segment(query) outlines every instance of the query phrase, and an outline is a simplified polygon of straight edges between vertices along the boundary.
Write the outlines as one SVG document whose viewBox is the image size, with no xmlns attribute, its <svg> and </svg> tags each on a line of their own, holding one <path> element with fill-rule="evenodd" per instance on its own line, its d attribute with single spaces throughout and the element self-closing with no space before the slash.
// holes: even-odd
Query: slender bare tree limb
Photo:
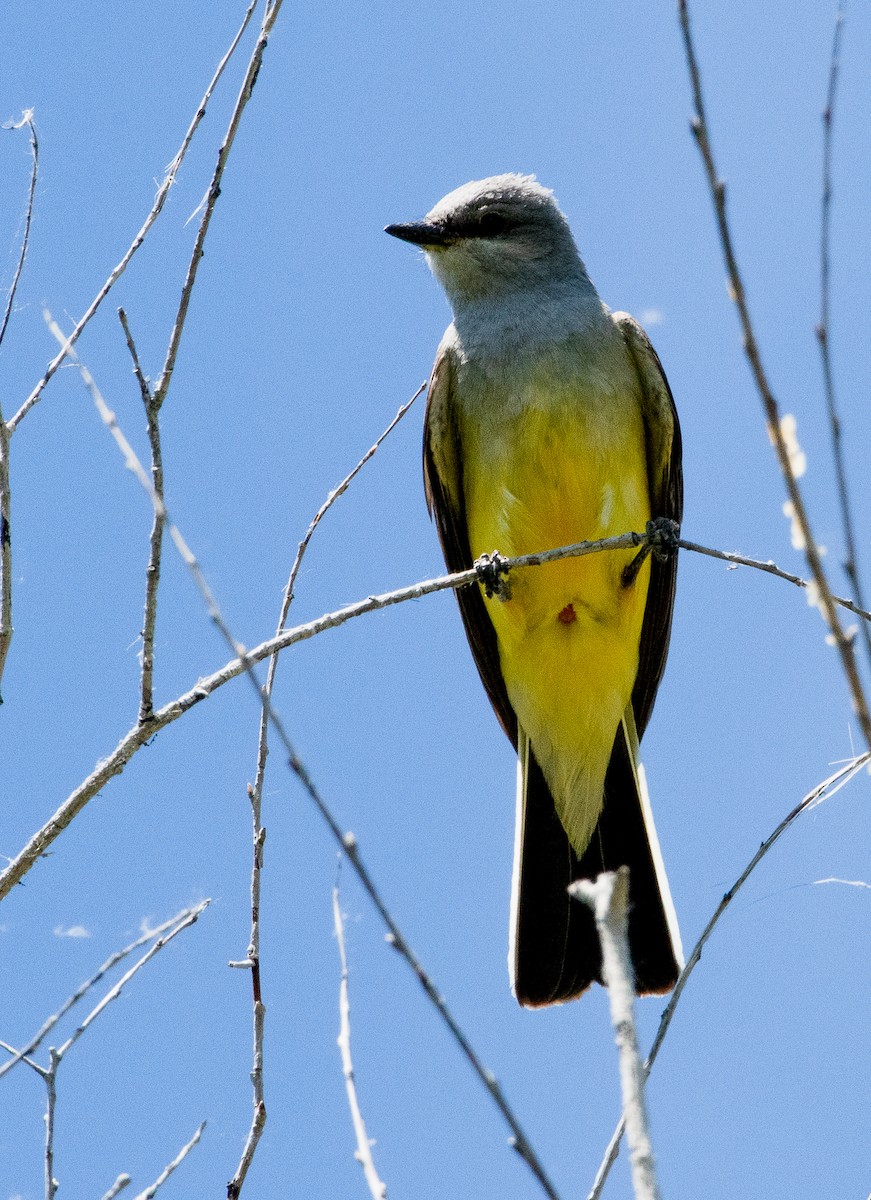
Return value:
<svg viewBox="0 0 871 1200">
<path fill-rule="evenodd" d="M 49 1051 L 59 1063 L 72 1047 L 107 1007 L 111 1003 L 118 998 L 126 985 L 136 974 L 170 942 L 183 931 L 196 923 L 202 913 L 211 902 L 207 899 L 179 914 L 173 927 L 166 932 L 160 934 L 146 952 L 117 981 L 78 1025 L 73 1032 L 57 1050 Z"/>
<path fill-rule="evenodd" d="M 152 1200 L 158 1191 L 180 1165 L 200 1140 L 207 1123 L 203 1121 L 199 1126 L 191 1139 L 181 1150 L 174 1160 L 168 1164 L 154 1182 L 136 1196 L 133 1200 Z"/>
<path fill-rule="evenodd" d="M 208 190 L 200 224 L 189 263 L 179 306 L 169 342 L 163 367 L 154 389 L 153 401 L 157 411 L 162 406 L 170 384 L 189 305 L 210 223 L 221 189 L 221 183 L 226 165 L 243 113 L 255 86 L 268 40 L 282 5 L 282 0 L 274 0 L 266 6 L 260 31 L 222 144 L 219 150 L 216 167 Z"/>
<path fill-rule="evenodd" d="M 2 678 L 13 634 L 12 609 L 11 494 L 9 468 L 9 433 L 0 404 L 0 703 L 2 703 Z M 26 110 L 18 122 L 9 122 L 4 128 L 16 130 L 26 126 L 29 131 L 32 162 L 23 236 L 19 256 L 9 291 L 0 329 L 0 345 L 5 337 L 28 250 L 39 164 L 39 147 L 32 110 Z"/>
<path fill-rule="evenodd" d="M 266 831 L 261 822 L 262 792 L 262 787 L 248 786 L 248 794 L 252 809 L 253 839 L 253 859 L 250 891 L 251 897 L 251 932 L 246 961 L 234 962 L 231 966 L 251 969 L 253 1008 L 253 1042 L 251 1078 L 253 1093 L 253 1112 L 251 1124 L 237 1169 L 227 1188 L 227 1200 L 238 1200 L 267 1119 L 264 1090 L 263 1067 L 263 1053 L 266 1010 L 262 998 L 260 942 L 261 882 Z"/>
<path fill-rule="evenodd" d="M 149 543 L 149 556 L 146 573 L 145 601 L 142 634 L 139 723 L 149 720 L 153 709 L 154 645 L 161 566 L 162 542 L 165 520 L 163 469 L 159 406 L 155 402 L 151 389 L 141 367 L 136 347 L 124 309 L 119 307 L 118 314 L 133 365 L 133 372 L 138 382 L 145 412 L 151 459 L 150 466 L 152 487 L 161 504 L 153 507 L 153 520 Z"/>
<path fill-rule="evenodd" d="M 774 446 L 789 498 L 794 519 L 804 543 L 804 553 L 819 596 L 819 606 L 836 644 L 852 700 L 852 705 L 866 744 L 871 748 L 871 718 L 857 666 L 852 640 L 841 625 L 817 544 L 810 525 L 788 445 L 783 431 L 780 411 L 767 377 L 751 320 L 743 280 L 738 267 L 726 211 L 725 184 L 719 177 L 713 155 L 702 92 L 700 73 L 690 26 L 688 0 L 678 0 L 679 15 L 695 109 L 691 127 L 702 158 L 711 195 L 732 298 L 737 308 L 743 336 L 743 345 L 763 406 L 768 433 Z"/>
<path fill-rule="evenodd" d="M 240 27 L 215 72 L 201 100 L 177 153 L 169 165 L 146 220 L 122 257 L 114 268 L 69 336 L 48 366 L 45 373 L 17 412 L 9 421 L 7 427 L 9 434 L 13 433 L 23 418 L 39 400 L 44 389 L 66 357 L 70 346 L 74 345 L 111 289 L 123 273 L 160 214 L 197 128 L 205 115 L 211 97 L 225 69 L 244 34 L 258 0 L 251 0 Z"/>
<path fill-rule="evenodd" d="M 97 971 L 74 991 L 54 1014 L 50 1016 L 28 1042 L 20 1050 L 13 1050 L 1 1042 L 0 1046 L 10 1050 L 14 1057 L 0 1066 L 0 1079 L 20 1061 L 35 1051 L 61 1019 L 94 987 L 100 982 L 107 973 L 137 949 L 159 937 L 181 921 L 190 910 L 184 909 L 154 928 L 148 929 L 124 948 L 115 952 L 99 967 Z"/>
<path fill-rule="evenodd" d="M 645 1074 L 649 1074 L 660 1050 L 676 1009 L 690 976 L 700 960 L 704 948 L 721 918 L 741 888 L 762 860 L 782 836 L 804 812 L 829 799 L 850 782 L 871 760 L 871 752 L 866 752 L 850 760 L 812 789 L 783 819 L 762 843 L 731 887 L 723 896 L 696 943 L 676 983 L 674 990 L 662 1015 L 658 1029 L 645 1063 Z M 617 1157 L 624 1130 L 624 1122 L 621 1116 L 606 1150 L 587 1200 L 599 1200 L 607 1177 Z"/>
<path fill-rule="evenodd" d="M 269 709 L 278 662 L 278 653 L 269 657 L 268 676 L 261 695 L 268 703 L 262 704 L 259 726 L 255 782 L 247 789 L 252 809 L 253 833 L 253 861 L 251 885 L 251 902 L 252 914 L 251 935 L 246 959 L 230 965 L 251 970 L 253 1003 L 253 1062 L 250 1076 L 253 1089 L 253 1111 L 252 1120 L 237 1170 L 228 1185 L 228 1200 L 237 1200 L 255 1153 L 267 1119 L 263 1078 L 263 1049 L 265 1009 L 262 999 L 259 914 L 265 830 L 262 825 L 262 797 L 268 751 Z M 329 495 L 314 517 L 298 547 L 285 590 L 277 627 L 278 635 L 283 631 L 293 597 L 295 584 L 304 554 L 319 523 L 411 406 L 426 386 L 425 382 L 411 399 L 400 408 L 394 419 L 353 469 Z"/>
<path fill-rule="evenodd" d="M 26 127 L 29 132 L 32 164 L 25 215 L 25 223 L 21 247 L 0 326 L 0 345 L 3 341 L 10 319 L 19 282 L 23 271 L 28 249 L 38 174 L 39 158 L 39 147 L 32 108 L 23 112 L 19 120 L 6 122 L 1 128 L 16 131 Z"/>
<path fill-rule="evenodd" d="M 359 1104 L 350 1043 L 350 1005 L 348 985 L 348 970 L 344 939 L 344 920 L 340 905 L 338 888 L 333 888 L 332 899 L 334 929 L 339 951 L 341 970 L 339 1007 L 340 1015 L 340 1030 L 337 1042 L 340 1052 L 348 1102 L 353 1124 L 357 1148 L 355 1156 L 362 1167 L 367 1185 L 373 1200 L 386 1200 L 387 1188 L 378 1175 L 372 1154 L 372 1141 L 369 1137 Z"/>
<path fill-rule="evenodd" d="M 865 603 L 859 573 L 853 520 L 842 441 L 842 429 L 836 398 L 830 344 L 830 251 L 831 237 L 833 128 L 840 62 L 840 50 L 844 18 L 844 5 L 839 3 L 835 18 L 826 101 L 822 114 L 823 130 L 823 159 L 820 237 L 820 318 L 815 331 L 820 350 L 823 378 L 845 547 L 845 555 L 842 564 L 857 602 L 864 609 Z M 867 657 L 871 663 L 871 629 L 863 624 L 862 633 Z"/>
<path fill-rule="evenodd" d="M 290 605 L 293 599 L 295 586 L 302 561 L 312 537 L 320 522 L 338 498 L 342 496 L 356 476 L 375 454 L 386 439 L 426 388 L 428 383 L 424 381 L 410 399 L 400 407 L 393 419 L 355 466 L 336 487 L 328 495 L 313 518 L 299 544 L 286 587 L 277 633 L 284 628 Z"/>
<path fill-rule="evenodd" d="M 722 551 L 703 546 L 680 538 L 679 547 L 687 551 L 718 559 L 735 566 L 746 566 L 775 576 L 793 584 L 802 589 L 809 589 L 811 584 L 803 578 L 780 568 L 771 561 L 763 561 L 749 558 L 735 553 Z M 834 603 L 860 617 L 867 622 L 871 622 L 871 611 L 865 610 L 852 600 L 832 595 Z"/>
<path fill-rule="evenodd" d="M 580 880 L 569 886 L 569 893 L 592 909 L 602 949 L 603 975 L 608 992 L 610 1009 L 619 1055 L 623 1116 L 630 1153 L 633 1190 L 636 1200 L 658 1200 L 659 1192 L 647 1117 L 644 1090 L 647 1073 L 640 1059 L 634 1011 L 635 979 L 628 938 L 629 869 L 623 865 L 615 872 L 600 874 L 595 881 Z"/>
</svg>

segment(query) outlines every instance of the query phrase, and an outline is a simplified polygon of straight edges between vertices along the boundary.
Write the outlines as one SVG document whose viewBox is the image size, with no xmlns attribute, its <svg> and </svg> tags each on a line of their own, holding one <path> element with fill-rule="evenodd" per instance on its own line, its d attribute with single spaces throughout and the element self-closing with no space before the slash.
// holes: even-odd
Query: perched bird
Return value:
<svg viewBox="0 0 871 1200">
<path fill-rule="evenodd" d="M 446 292 L 454 317 L 439 346 L 429 388 L 424 437 L 425 490 L 450 571 L 466 569 L 486 554 L 519 555 L 644 529 L 652 518 L 680 522 L 682 511 L 681 443 L 677 414 L 659 359 L 641 327 L 627 313 L 613 313 L 600 301 L 553 195 L 531 176 L 506 174 L 467 184 L 445 196 L 421 221 L 387 226 L 385 232 L 423 248 L 430 268 Z M 509 966 L 514 994 L 530 1008 L 568 1000 L 601 978 L 601 952 L 591 912 L 567 894 L 568 883 L 625 865 L 630 868 L 629 936 L 638 993 L 661 993 L 672 988 L 683 961 L 679 935 L 639 758 L 639 739 L 648 723 L 667 655 L 676 578 L 676 553 L 644 556 L 632 549 L 597 553 L 512 572 L 501 586 L 470 585 L 456 593 L 479 674 L 499 720 L 519 755 Z"/>
</svg>

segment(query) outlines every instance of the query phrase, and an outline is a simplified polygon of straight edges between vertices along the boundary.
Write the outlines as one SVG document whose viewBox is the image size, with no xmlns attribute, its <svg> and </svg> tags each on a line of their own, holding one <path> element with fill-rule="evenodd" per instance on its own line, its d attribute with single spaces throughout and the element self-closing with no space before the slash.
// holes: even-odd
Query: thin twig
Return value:
<svg viewBox="0 0 871 1200">
<path fill-rule="evenodd" d="M 139 723 L 147 722 L 153 711 L 154 646 L 161 564 L 162 542 L 165 520 L 164 488 L 159 406 L 143 373 L 124 309 L 119 307 L 118 314 L 133 363 L 133 370 L 138 382 L 145 412 L 151 459 L 151 480 L 154 493 L 161 503 L 153 508 L 153 521 L 149 544 L 149 556 L 146 572 L 145 600 L 143 621 L 139 716 Z"/>
<path fill-rule="evenodd" d="M 822 113 L 823 131 L 823 160 L 820 241 L 820 318 L 815 330 L 820 352 L 835 471 L 845 545 L 845 556 L 842 564 L 858 604 L 864 608 L 865 604 L 859 574 L 853 521 L 842 442 L 842 428 L 836 401 L 830 345 L 830 245 L 831 237 L 833 127 L 840 61 L 840 49 L 844 18 L 844 3 L 839 3 L 835 21 L 825 108 Z M 862 631 L 867 656 L 871 662 L 871 630 L 863 624 Z"/>
<path fill-rule="evenodd" d="M 731 552 L 720 551 L 681 539 L 678 543 L 681 549 L 724 561 L 730 564 L 750 567 L 775 576 L 793 584 L 802 589 L 810 589 L 810 583 L 803 578 L 780 568 L 771 561 L 756 560 Z M 832 595 L 834 603 L 860 617 L 867 622 L 871 622 L 871 612 L 861 607 L 852 600 Z"/>
<path fill-rule="evenodd" d="M 726 212 L 725 185 L 719 177 L 713 156 L 702 94 L 700 73 L 691 32 L 687 0 L 679 0 L 679 17 L 692 89 L 695 111 L 691 127 L 702 158 L 711 195 L 728 276 L 730 293 L 738 311 L 743 337 L 743 345 L 763 406 L 768 432 L 774 446 L 786 486 L 795 522 L 802 535 L 804 553 L 819 594 L 819 606 L 836 644 L 852 700 L 852 705 L 866 744 L 871 748 L 871 719 L 858 670 L 852 641 L 841 625 L 816 541 L 812 532 L 790 453 L 782 427 L 779 407 L 769 384 L 751 320 L 743 282 L 736 259 Z"/>
<path fill-rule="evenodd" d="M 332 892 L 334 929 L 339 951 L 341 970 L 339 1009 L 340 1013 L 340 1031 L 337 1041 L 340 1051 L 348 1101 L 354 1129 L 357 1148 L 355 1156 L 362 1166 L 367 1185 L 373 1200 L 385 1200 L 388 1189 L 378 1175 L 372 1155 L 372 1142 L 368 1135 L 358 1101 L 350 1041 L 350 1006 L 348 986 L 348 970 L 344 939 L 344 921 L 340 906 L 338 888 L 334 888 Z"/>
<path fill-rule="evenodd" d="M 45 373 L 17 412 L 10 420 L 7 427 L 11 435 L 27 413 L 39 400 L 44 389 L 66 357 L 70 347 L 74 345 L 108 293 L 121 276 L 160 214 L 197 128 L 205 115 L 212 94 L 246 29 L 258 1 L 251 0 L 240 27 L 215 72 L 199 104 L 189 127 L 175 156 L 169 165 L 146 220 L 119 262 L 114 268 L 71 333 L 50 363 Z"/>
<path fill-rule="evenodd" d="M 629 868 L 622 866 L 617 871 L 600 874 L 596 880 L 578 880 L 567 889 L 573 897 L 587 904 L 593 911 L 602 949 L 603 975 L 608 992 L 611 1017 L 618 1044 L 623 1115 L 630 1152 L 633 1190 L 637 1200 L 658 1200 L 659 1194 L 646 1110 L 644 1091 L 647 1074 L 640 1057 L 634 1011 L 634 971 L 628 941 Z"/>
<path fill-rule="evenodd" d="M 13 634 L 12 613 L 11 506 L 11 495 L 9 469 L 9 433 L 0 404 L 0 686 Z M 11 315 L 18 286 L 23 271 L 28 248 L 38 174 L 39 148 L 32 110 L 25 110 L 19 122 L 11 122 L 3 128 L 19 129 L 26 125 L 29 131 L 32 162 L 23 238 L 0 329 L 0 344 L 2 344 Z M 0 703 L 2 703 L 2 687 L 0 687 Z"/>
<path fill-rule="evenodd" d="M 400 407 L 393 419 L 345 478 L 330 492 L 310 523 L 298 547 L 285 590 L 283 605 L 277 631 L 281 632 L 284 627 L 290 605 L 293 599 L 296 581 L 304 556 L 312 537 L 320 522 L 339 497 L 343 495 L 351 483 L 370 459 L 374 456 L 382 444 L 427 387 L 425 380 L 410 399 Z"/>
<path fill-rule="evenodd" d="M 35 1051 L 49 1033 L 66 1014 L 112 969 L 137 949 L 159 937 L 185 917 L 189 910 L 185 909 L 156 927 L 145 931 L 138 938 L 122 949 L 113 953 L 99 968 L 95 973 L 75 990 L 53 1015 L 48 1018 L 28 1043 L 18 1050 L 12 1050 L 13 1058 L 0 1066 L 0 1079 L 20 1061 Z"/>
<path fill-rule="evenodd" d="M 207 1123 L 203 1121 L 197 1129 L 190 1141 L 184 1146 L 174 1160 L 167 1165 L 155 1181 L 136 1196 L 133 1200 L 152 1200 L 160 1188 L 169 1178 L 200 1140 Z"/>
<path fill-rule="evenodd" d="M 0 323 L 0 345 L 3 342 L 13 308 L 15 297 L 27 255 L 38 174 L 39 152 L 38 139 L 33 119 L 33 109 L 23 111 L 20 120 L 5 123 L 2 129 L 17 130 L 27 127 L 29 133 L 32 162 L 23 236 L 18 260 L 8 295 L 3 317 Z"/>
<path fill-rule="evenodd" d="M 254 1108 L 251 1125 L 236 1172 L 228 1185 L 228 1200 L 237 1200 L 266 1122 L 266 1111 L 263 1083 L 263 1046 L 265 1010 L 262 1000 L 259 923 L 261 879 L 265 833 L 261 820 L 263 788 L 268 751 L 268 733 L 270 721 L 268 704 L 272 696 L 278 661 L 278 653 L 270 656 L 266 682 L 262 694 L 268 703 L 262 705 L 259 725 L 255 783 L 247 789 L 252 809 L 254 857 L 251 882 L 251 899 L 252 917 L 251 934 L 246 961 L 230 964 L 250 969 L 252 974 L 253 1012 L 253 1062 L 251 1074 Z M 377 450 L 424 389 L 424 383 L 409 401 L 400 408 L 394 419 L 353 469 L 329 495 L 316 514 L 299 544 L 285 589 L 276 632 L 280 634 L 284 630 L 302 560 L 312 536 L 323 517 Z"/>
<path fill-rule="evenodd" d="M 130 1175 L 123 1173 L 118 1176 L 113 1184 L 100 1200 L 114 1200 L 132 1181 Z"/>
<path fill-rule="evenodd" d="M 182 911 L 174 926 L 155 940 L 151 946 L 102 998 L 80 1023 L 57 1051 L 50 1051 L 59 1062 L 110 1003 L 117 999 L 128 982 L 157 954 L 180 933 L 194 924 L 211 901 L 207 899 L 192 907 Z"/>
<path fill-rule="evenodd" d="M 251 932 L 246 961 L 231 966 L 248 968 L 251 972 L 253 1007 L 253 1043 L 251 1079 L 253 1094 L 253 1115 L 240 1160 L 233 1177 L 227 1185 L 227 1200 L 237 1200 L 242 1188 L 266 1123 L 267 1113 L 265 1102 L 263 1072 L 263 1053 L 266 1010 L 262 998 L 260 943 L 261 880 L 266 832 L 261 822 L 262 780 L 260 788 L 249 786 L 248 794 L 252 809 L 253 839 L 253 858 L 251 882 Z"/>
<path fill-rule="evenodd" d="M 282 0 L 274 0 L 266 6 L 259 34 L 223 141 L 218 153 L 217 163 L 206 197 L 203 213 L 191 256 L 178 310 L 171 334 L 163 367 L 154 389 L 153 400 L 157 411 L 162 406 L 170 384 L 188 309 L 210 223 L 221 189 L 221 183 L 228 158 L 245 108 L 253 92 L 269 37 L 281 7 Z"/>
<path fill-rule="evenodd" d="M 815 787 L 794 807 L 763 842 L 729 890 L 725 893 L 701 934 L 679 976 L 668 1004 L 663 1012 L 658 1029 L 645 1063 L 645 1075 L 649 1074 L 661 1047 L 689 977 L 700 960 L 704 948 L 719 921 L 738 892 L 761 861 L 781 837 L 802 814 L 823 801 L 831 798 L 871 761 L 871 751 L 852 759 Z M 611 1168 L 616 1160 L 624 1130 L 624 1122 L 621 1116 L 606 1150 L 587 1200 L 599 1200 L 606 1180 Z"/>
</svg>

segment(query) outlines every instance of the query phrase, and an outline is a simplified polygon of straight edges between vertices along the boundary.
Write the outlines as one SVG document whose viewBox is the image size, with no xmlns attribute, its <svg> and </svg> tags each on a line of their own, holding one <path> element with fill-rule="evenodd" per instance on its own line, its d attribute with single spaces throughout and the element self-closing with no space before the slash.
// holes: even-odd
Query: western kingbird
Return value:
<svg viewBox="0 0 871 1200">
<path fill-rule="evenodd" d="M 419 222 L 389 225 L 385 232 L 423 248 L 430 267 L 446 292 L 455 318 L 440 343 L 429 387 L 424 436 L 425 491 L 450 571 L 466 569 L 487 552 L 513 556 L 643 529 L 652 518 L 682 519 L 681 439 L 675 406 L 661 364 L 643 329 L 626 313 L 611 313 L 598 297 L 554 196 L 531 176 L 507 174 L 467 184 L 446 196 Z M 672 988 L 683 961 L 679 934 L 639 758 L 638 744 L 650 717 L 668 649 L 676 575 L 676 555 L 646 558 L 638 570 L 628 568 L 636 551 L 601 552 L 514 572 L 496 595 L 475 584 L 456 593 L 479 675 L 503 728 L 518 752 L 518 781 L 509 962 L 514 993 L 521 1004 L 534 1007 L 571 999 L 601 977 L 601 954 L 592 914 L 566 893 L 568 883 L 625 865 L 630 868 L 629 936 L 638 993 L 662 993 Z"/>
</svg>

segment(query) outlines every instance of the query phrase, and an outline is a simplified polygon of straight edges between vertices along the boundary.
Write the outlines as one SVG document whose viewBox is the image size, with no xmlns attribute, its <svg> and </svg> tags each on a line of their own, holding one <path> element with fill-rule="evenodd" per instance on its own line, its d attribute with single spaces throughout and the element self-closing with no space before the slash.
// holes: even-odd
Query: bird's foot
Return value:
<svg viewBox="0 0 871 1200">
<path fill-rule="evenodd" d="M 491 554 L 484 553 L 473 564 L 478 576 L 479 582 L 483 587 L 487 598 L 495 597 L 502 601 L 510 600 L 510 585 L 507 577 L 509 569 L 506 565 L 506 559 L 496 551 Z"/>
<path fill-rule="evenodd" d="M 624 588 L 633 585 L 647 556 L 651 554 L 659 563 L 665 563 L 676 554 L 679 547 L 680 525 L 666 516 L 647 521 L 643 544 L 635 556 L 623 570 L 622 581 Z"/>
</svg>

